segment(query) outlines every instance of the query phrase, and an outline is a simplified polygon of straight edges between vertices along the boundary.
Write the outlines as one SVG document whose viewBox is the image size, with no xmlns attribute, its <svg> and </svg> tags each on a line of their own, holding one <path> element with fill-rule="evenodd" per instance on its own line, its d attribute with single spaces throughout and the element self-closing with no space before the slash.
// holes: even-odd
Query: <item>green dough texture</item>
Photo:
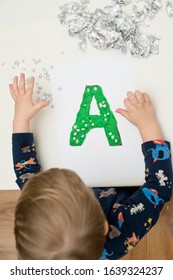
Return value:
<svg viewBox="0 0 173 280">
<path fill-rule="evenodd" d="M 110 146 L 122 145 L 121 138 L 117 126 L 117 122 L 113 113 L 110 108 L 109 104 L 103 93 L 102 88 L 98 85 L 94 85 L 90 86 L 86 86 L 84 92 L 82 101 L 79 112 L 77 113 L 76 120 L 72 128 L 70 135 L 70 146 L 81 146 L 85 139 L 87 134 L 91 129 L 98 128 L 104 128 L 107 139 Z M 95 97 L 100 113 L 100 115 L 90 115 L 90 107 L 93 97 Z"/>
</svg>

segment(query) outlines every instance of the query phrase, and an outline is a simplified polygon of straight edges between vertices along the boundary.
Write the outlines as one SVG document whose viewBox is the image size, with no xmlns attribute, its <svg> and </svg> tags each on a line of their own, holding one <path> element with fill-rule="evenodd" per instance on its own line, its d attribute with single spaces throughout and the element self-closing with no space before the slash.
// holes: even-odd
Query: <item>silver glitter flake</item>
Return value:
<svg viewBox="0 0 173 280">
<path fill-rule="evenodd" d="M 112 4 L 100 9 L 96 8 L 94 12 L 90 12 L 88 8 L 89 0 L 82 0 L 78 2 L 65 3 L 65 5 L 60 7 L 61 13 L 57 16 L 62 24 L 66 24 L 68 28 L 68 32 L 70 36 L 80 38 L 79 47 L 82 51 L 86 51 L 88 41 L 94 48 L 102 50 L 110 48 L 119 49 L 123 52 L 130 50 L 131 54 L 140 57 L 147 57 L 151 54 L 159 54 L 159 43 L 160 37 L 152 34 L 145 34 L 141 29 L 142 25 L 144 27 L 150 26 L 146 20 L 153 20 L 158 13 L 162 8 L 163 5 L 161 0 L 123 0 L 112 0 Z M 173 16 L 173 6 L 171 2 L 167 2 L 166 7 L 169 16 Z M 130 11 L 128 13 L 125 7 L 130 4 Z M 137 6 L 139 2 L 139 6 L 143 5 L 142 9 Z M 132 3 L 135 2 L 135 5 Z"/>
</svg>

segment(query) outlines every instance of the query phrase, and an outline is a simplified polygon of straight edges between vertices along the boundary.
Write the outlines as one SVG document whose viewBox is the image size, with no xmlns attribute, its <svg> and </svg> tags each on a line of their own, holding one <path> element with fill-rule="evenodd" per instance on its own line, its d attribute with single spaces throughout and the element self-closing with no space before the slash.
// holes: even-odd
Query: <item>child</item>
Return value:
<svg viewBox="0 0 173 280">
<path fill-rule="evenodd" d="M 116 111 L 137 127 L 143 142 L 142 146 L 145 162 L 145 184 L 134 191 L 115 188 L 88 188 L 75 172 L 70 170 L 53 168 L 41 173 L 40 166 L 37 159 L 33 136 L 29 129 L 30 120 L 43 108 L 48 105 L 45 101 L 34 105 L 32 101 L 32 96 L 35 78 L 31 78 L 26 89 L 25 84 L 25 77 L 22 73 L 18 83 L 18 77 L 14 77 L 13 84 L 9 85 L 10 91 L 15 103 L 15 113 L 13 123 L 13 152 L 14 168 L 17 178 L 16 182 L 22 190 L 15 212 L 15 230 L 16 246 L 19 259 L 119 259 L 138 243 L 141 238 L 146 234 L 157 221 L 164 204 L 171 198 L 173 177 L 172 170 L 170 148 L 170 143 L 165 140 L 152 103 L 148 94 L 138 91 L 127 93 L 127 97 L 124 101 L 125 109 L 118 108 Z"/>
</svg>

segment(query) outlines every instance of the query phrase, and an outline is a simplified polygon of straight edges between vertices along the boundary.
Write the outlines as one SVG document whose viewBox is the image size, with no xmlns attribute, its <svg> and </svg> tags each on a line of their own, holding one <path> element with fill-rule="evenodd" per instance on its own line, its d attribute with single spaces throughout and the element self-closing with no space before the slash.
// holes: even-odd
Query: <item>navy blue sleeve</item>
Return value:
<svg viewBox="0 0 173 280">
<path fill-rule="evenodd" d="M 172 187 L 173 177 L 170 147 L 170 143 L 162 140 L 152 141 L 142 144 L 142 150 L 145 161 L 145 183 L 127 199 L 126 203 L 122 205 L 123 204 L 112 203 L 107 219 L 109 224 L 109 231 L 103 254 L 101 259 L 119 259 L 131 250 L 152 227 L 158 220 L 160 212 L 164 205 L 164 203 L 170 200 L 172 193 Z M 100 194 L 99 201 L 102 206 L 102 209 L 106 209 L 111 206 L 107 205 L 108 197 L 103 198 Z M 111 194 L 115 201 L 116 194 L 115 192 Z"/>
<path fill-rule="evenodd" d="M 24 185 L 24 184 L 30 177 L 39 172 L 40 172 L 41 167 L 38 162 L 37 157 L 34 141 L 34 138 L 32 133 L 14 133 L 12 136 L 12 144 L 13 160 L 14 170 L 17 178 L 16 182 L 21 190 L 22 189 Z"/>
</svg>

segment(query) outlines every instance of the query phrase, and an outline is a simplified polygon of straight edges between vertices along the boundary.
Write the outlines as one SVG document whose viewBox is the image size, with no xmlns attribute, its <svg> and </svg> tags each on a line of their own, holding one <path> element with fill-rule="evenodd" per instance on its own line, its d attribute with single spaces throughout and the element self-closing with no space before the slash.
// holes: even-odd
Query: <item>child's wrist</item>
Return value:
<svg viewBox="0 0 173 280">
<path fill-rule="evenodd" d="M 164 140 L 164 136 L 161 128 L 159 124 L 154 126 L 152 124 L 146 127 L 140 128 L 139 129 L 139 130 L 141 137 L 143 141 L 143 142 L 147 142 L 148 141 L 160 139 Z"/>
<path fill-rule="evenodd" d="M 19 120 L 14 118 L 13 123 L 13 133 L 18 133 L 22 132 L 20 133 L 29 132 L 30 130 L 30 121 L 28 120 Z"/>
</svg>

